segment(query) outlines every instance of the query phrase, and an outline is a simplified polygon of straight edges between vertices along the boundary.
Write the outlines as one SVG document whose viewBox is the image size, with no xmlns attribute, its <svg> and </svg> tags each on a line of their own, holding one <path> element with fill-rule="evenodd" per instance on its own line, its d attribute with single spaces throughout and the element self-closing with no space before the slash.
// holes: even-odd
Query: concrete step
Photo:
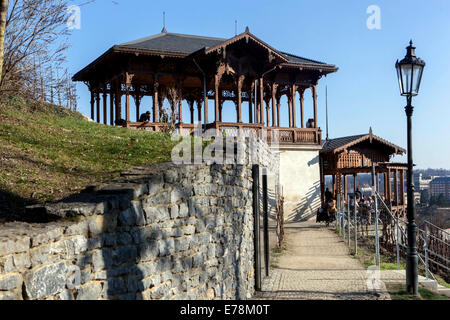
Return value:
<svg viewBox="0 0 450 320">
<path fill-rule="evenodd" d="M 438 284 L 438 282 L 432 279 L 427 279 L 426 277 L 418 275 L 418 279 L 419 283 L 433 290 L 439 294 L 442 294 L 450 297 L 450 288 L 448 288 Z M 394 272 L 405 277 L 406 275 L 406 271 L 404 270 L 391 270 Z"/>
</svg>

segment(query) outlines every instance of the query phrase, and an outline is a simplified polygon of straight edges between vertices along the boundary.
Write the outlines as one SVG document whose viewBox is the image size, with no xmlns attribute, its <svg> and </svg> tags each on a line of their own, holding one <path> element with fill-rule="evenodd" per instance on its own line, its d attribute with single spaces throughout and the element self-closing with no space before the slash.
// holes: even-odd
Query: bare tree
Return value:
<svg viewBox="0 0 450 320">
<path fill-rule="evenodd" d="M 42 71 L 46 69 L 49 64 L 56 67 L 62 63 L 65 59 L 64 53 L 68 46 L 68 42 L 67 38 L 70 31 L 65 25 L 67 18 L 67 0 L 10 0 L 6 21 L 3 69 L 3 76 L 0 82 L 0 91 L 20 91 L 26 87 L 26 81 L 41 81 L 41 76 L 36 79 L 32 79 L 33 69 L 38 68 Z M 38 66 L 34 63 L 38 61 Z"/>
<path fill-rule="evenodd" d="M 7 7 L 7 0 L 0 0 L 0 51 L 0 80 L 2 77 L 2 69 L 4 57 L 4 52 L 5 32 L 6 25 Z"/>
</svg>

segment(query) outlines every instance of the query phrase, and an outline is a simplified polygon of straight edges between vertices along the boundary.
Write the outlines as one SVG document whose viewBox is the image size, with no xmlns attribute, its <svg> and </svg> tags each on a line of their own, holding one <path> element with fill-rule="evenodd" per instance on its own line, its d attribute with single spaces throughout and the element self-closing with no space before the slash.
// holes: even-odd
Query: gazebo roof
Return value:
<svg viewBox="0 0 450 320">
<path fill-rule="evenodd" d="M 368 140 L 371 144 L 374 140 L 394 150 L 393 154 L 394 153 L 398 154 L 402 154 L 406 153 L 406 150 L 388 141 L 377 136 L 372 133 L 371 127 L 368 134 L 364 134 L 349 136 L 341 137 L 333 139 L 326 140 L 323 142 L 322 151 L 327 152 L 337 153 L 355 145 L 363 142 Z"/>
<path fill-rule="evenodd" d="M 162 32 L 161 33 L 144 38 L 118 45 L 117 47 L 133 49 L 140 49 L 165 52 L 183 53 L 187 55 L 204 48 L 212 47 L 227 40 L 223 38 L 216 38 L 182 34 Z"/>
<path fill-rule="evenodd" d="M 200 56 L 205 57 L 213 53 L 219 53 L 225 48 L 245 39 L 246 42 L 251 41 L 253 45 L 268 51 L 270 56 L 274 59 L 275 64 L 281 68 L 317 71 L 323 75 L 335 72 L 339 69 L 335 65 L 329 64 L 287 53 L 278 50 L 272 47 L 254 35 L 247 28 L 244 32 L 231 38 L 210 37 L 175 33 L 170 33 L 163 29 L 161 33 L 113 46 L 100 56 L 73 76 L 73 81 L 86 81 L 90 79 L 89 72 L 95 72 L 96 67 L 103 65 L 103 68 L 112 63 L 111 61 L 119 56 L 131 54 L 146 56 L 155 56 L 179 59 L 183 59 L 195 56 Z"/>
<path fill-rule="evenodd" d="M 250 37 L 254 40 L 272 51 L 284 60 L 282 65 L 290 66 L 288 65 L 297 66 L 312 67 L 337 70 L 337 68 L 333 65 L 302 57 L 288 53 L 279 51 L 273 48 L 252 34 L 247 29 L 245 32 L 229 39 L 225 38 L 211 37 L 174 33 L 162 32 L 158 34 L 117 45 L 113 46 L 113 51 L 136 51 L 152 53 L 157 53 L 178 56 L 187 56 L 202 49 L 206 52 L 212 51 L 216 47 L 226 46 L 228 43 L 232 43 L 246 36 Z"/>
</svg>

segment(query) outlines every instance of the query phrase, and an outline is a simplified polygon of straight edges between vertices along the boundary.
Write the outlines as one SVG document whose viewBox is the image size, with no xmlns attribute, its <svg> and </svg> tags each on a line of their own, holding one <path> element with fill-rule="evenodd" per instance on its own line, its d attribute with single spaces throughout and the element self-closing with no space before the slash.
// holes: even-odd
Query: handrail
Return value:
<svg viewBox="0 0 450 320">
<path fill-rule="evenodd" d="M 450 233 L 443 229 L 437 226 L 426 220 L 422 222 L 419 226 L 419 227 L 425 224 L 431 225 L 431 226 L 448 235 L 449 237 L 450 235 Z"/>
<path fill-rule="evenodd" d="M 379 193 L 375 191 L 375 195 L 379 198 L 380 202 L 382 203 L 386 210 L 389 214 L 394 220 L 397 227 L 397 230 L 400 230 L 403 235 L 407 238 L 407 234 L 404 229 L 404 228 L 400 226 L 399 221 L 407 222 L 397 217 L 395 217 L 382 199 Z M 434 252 L 430 250 L 426 246 L 425 250 L 426 255 L 424 256 L 427 261 L 430 261 L 448 270 L 450 270 L 449 268 L 431 259 L 426 254 L 431 253 L 436 256 L 441 257 L 441 256 Z M 428 263 L 427 263 L 422 259 L 422 255 L 419 251 L 418 253 L 418 257 L 419 259 L 425 267 L 427 276 L 428 279 L 428 275 L 429 273 L 436 282 L 437 280 L 433 273 L 429 270 Z M 398 243 L 398 240 L 396 244 L 396 245 L 404 248 L 408 247 L 402 244 L 403 243 Z M 418 235 L 419 236 L 422 234 L 419 232 Z M 422 239 L 425 241 L 426 243 L 426 239 Z M 418 229 L 420 230 L 418 231 L 423 231 L 423 230 Z M 446 260 L 447 261 L 448 260 L 444 258 L 444 260 Z"/>
<path fill-rule="evenodd" d="M 441 240 L 443 239 L 438 238 L 431 234 L 427 234 L 427 236 L 429 236 L 440 242 L 441 242 L 445 245 L 449 246 L 449 243 L 445 241 Z M 424 230 L 420 230 L 419 228 L 419 232 L 426 233 Z"/>
</svg>

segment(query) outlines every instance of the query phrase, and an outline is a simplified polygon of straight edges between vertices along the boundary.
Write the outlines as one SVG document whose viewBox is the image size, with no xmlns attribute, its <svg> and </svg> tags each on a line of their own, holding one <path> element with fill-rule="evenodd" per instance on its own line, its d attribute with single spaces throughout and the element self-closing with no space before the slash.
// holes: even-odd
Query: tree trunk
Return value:
<svg viewBox="0 0 450 320">
<path fill-rule="evenodd" d="M 3 70 L 4 50 L 5 30 L 6 26 L 7 6 L 7 0 L 0 0 L 0 84 L 1 82 Z"/>
</svg>

